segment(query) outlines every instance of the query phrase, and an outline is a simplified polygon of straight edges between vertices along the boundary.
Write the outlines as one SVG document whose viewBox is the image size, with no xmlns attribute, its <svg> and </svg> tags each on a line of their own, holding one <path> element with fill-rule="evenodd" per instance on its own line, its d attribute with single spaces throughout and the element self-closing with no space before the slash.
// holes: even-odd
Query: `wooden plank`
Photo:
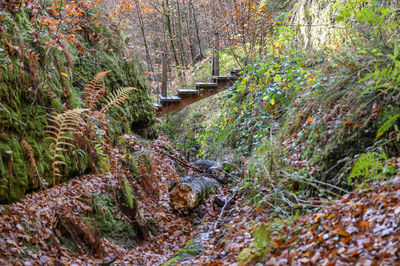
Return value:
<svg viewBox="0 0 400 266">
<path fill-rule="evenodd" d="M 178 94 L 180 98 L 181 96 L 181 98 L 193 96 L 198 94 L 201 92 L 198 90 L 178 90 Z"/>
<path fill-rule="evenodd" d="M 160 100 L 162 104 L 164 103 L 177 102 L 181 101 L 181 98 L 178 96 L 165 96 L 165 97 L 161 95 L 159 95 Z"/>
<path fill-rule="evenodd" d="M 216 83 L 196 83 L 196 88 L 198 89 L 202 89 L 217 88 L 218 86 L 218 84 Z"/>
<path fill-rule="evenodd" d="M 163 106 L 162 104 L 154 103 L 153 102 L 153 107 L 158 110 L 161 110 Z"/>
<path fill-rule="evenodd" d="M 232 76 L 239 76 L 241 71 L 243 70 L 240 69 L 234 69 L 236 70 L 231 70 L 230 73 Z"/>
<path fill-rule="evenodd" d="M 185 98 L 184 98 L 179 102 L 177 102 L 163 103 L 163 106 L 161 110 L 157 112 L 157 116 L 161 116 L 168 113 L 179 109 L 203 99 L 214 95 L 220 92 L 229 88 L 229 86 L 218 86 L 215 88 L 211 88 L 201 91 L 196 95 Z"/>
<path fill-rule="evenodd" d="M 214 95 L 220 92 L 230 88 L 234 81 L 238 80 L 239 73 L 243 70 L 239 69 L 236 70 L 232 70 L 231 73 L 232 76 L 213 76 L 213 79 L 218 82 L 202 83 L 196 83 L 197 90 L 178 90 L 178 96 L 172 96 L 164 97 L 160 96 L 162 108 L 157 110 L 157 117 L 179 109 L 203 99 Z"/>
<path fill-rule="evenodd" d="M 213 76 L 212 79 L 217 82 L 220 81 L 227 82 L 232 81 L 236 81 L 238 78 L 235 76 Z"/>
</svg>

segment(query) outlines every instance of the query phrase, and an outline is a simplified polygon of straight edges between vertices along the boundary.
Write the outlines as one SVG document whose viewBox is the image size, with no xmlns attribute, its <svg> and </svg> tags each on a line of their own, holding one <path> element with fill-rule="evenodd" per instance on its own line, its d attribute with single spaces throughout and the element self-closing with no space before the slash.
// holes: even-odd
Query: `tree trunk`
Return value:
<svg viewBox="0 0 400 266">
<path fill-rule="evenodd" d="M 150 70 L 153 74 L 154 73 L 154 69 L 151 61 L 148 44 L 147 41 L 144 28 L 145 24 L 144 25 L 143 17 L 141 12 L 140 5 L 139 1 L 135 1 L 137 14 L 138 16 L 139 21 L 139 25 L 141 32 L 144 44 L 146 56 L 146 60 L 149 67 L 149 72 Z"/>
<path fill-rule="evenodd" d="M 191 58 L 191 63 L 194 67 L 195 61 L 195 53 L 193 44 L 192 39 L 192 25 L 191 27 L 192 21 L 188 21 L 191 20 L 191 10 L 190 5 L 188 5 L 187 12 L 184 12 L 186 28 L 186 30 L 188 38 L 189 45 Z"/>
<path fill-rule="evenodd" d="M 202 50 L 201 42 L 200 39 L 199 28 L 197 20 L 194 6 L 192 0 L 190 0 L 189 3 L 190 4 L 192 8 L 194 24 L 195 28 L 196 35 L 199 47 L 199 50 L 201 59 L 205 58 L 204 57 Z"/>
<path fill-rule="evenodd" d="M 183 40 L 182 31 L 182 19 L 180 7 L 179 2 L 179 0 L 176 1 L 177 17 L 177 26 L 179 50 L 180 50 L 179 53 L 180 53 L 181 61 L 183 67 L 186 67 L 185 53 Z"/>
<path fill-rule="evenodd" d="M 188 211 L 193 209 L 198 206 L 201 201 L 217 191 L 219 187 L 219 183 L 214 179 L 203 177 L 197 178 L 188 176 L 188 177 L 182 178 L 180 182 L 173 187 L 169 194 L 171 203 L 174 209 L 181 211 Z"/>
<path fill-rule="evenodd" d="M 163 0 L 163 10 L 165 18 L 165 22 L 169 39 L 171 47 L 176 66 L 180 66 L 177 56 L 177 52 L 175 47 L 173 35 L 172 30 L 170 14 L 170 8 L 169 1 L 167 0 L 164 2 Z"/>
</svg>

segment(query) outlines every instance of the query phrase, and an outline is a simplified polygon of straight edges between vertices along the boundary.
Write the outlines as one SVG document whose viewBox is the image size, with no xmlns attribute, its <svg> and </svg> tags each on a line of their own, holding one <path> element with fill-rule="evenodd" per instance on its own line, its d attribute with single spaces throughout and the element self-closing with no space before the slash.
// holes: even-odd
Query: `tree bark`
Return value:
<svg viewBox="0 0 400 266">
<path fill-rule="evenodd" d="M 154 73 L 154 69 L 151 61 L 148 44 L 147 41 L 144 28 L 145 26 L 143 19 L 142 13 L 141 12 L 139 0 L 137 1 L 135 1 L 137 14 L 138 16 L 139 23 L 139 27 L 141 31 L 142 36 L 145 49 L 146 56 L 146 60 L 149 67 L 149 72 L 150 70 L 153 74 Z"/>
<path fill-rule="evenodd" d="M 192 24 L 191 18 L 191 14 L 192 12 L 189 4 L 188 3 L 187 12 L 184 12 L 185 19 L 186 25 L 186 30 L 188 38 L 190 52 L 191 58 L 191 63 L 194 67 L 195 61 L 195 53 L 193 44 L 192 39 L 192 28 L 191 24 Z M 190 18 L 190 22 L 189 20 Z"/>
<path fill-rule="evenodd" d="M 163 9 L 165 18 L 165 22 L 167 30 L 168 36 L 170 42 L 171 48 L 176 66 L 178 66 L 180 65 L 177 57 L 177 52 L 175 47 L 173 35 L 172 30 L 170 14 L 170 8 L 169 1 L 167 0 L 164 2 L 163 0 Z"/>
<path fill-rule="evenodd" d="M 197 40 L 198 41 L 199 51 L 201 59 L 205 58 L 204 57 L 202 50 L 202 48 L 200 39 L 199 28 L 197 20 L 194 6 L 192 0 L 190 0 L 189 3 L 191 5 L 193 14 L 193 17 L 195 29 Z"/>
<path fill-rule="evenodd" d="M 177 17 L 177 26 L 179 50 L 182 66 L 184 67 L 186 66 L 185 53 L 183 40 L 182 31 L 182 19 L 180 7 L 179 2 L 179 0 L 176 1 Z"/>
<path fill-rule="evenodd" d="M 215 179 L 204 177 L 197 178 L 188 176 L 188 177 L 182 178 L 180 182 L 173 187 L 169 194 L 171 203 L 174 209 L 181 211 L 188 211 L 193 209 L 198 206 L 201 201 L 217 191 L 220 185 Z"/>
</svg>

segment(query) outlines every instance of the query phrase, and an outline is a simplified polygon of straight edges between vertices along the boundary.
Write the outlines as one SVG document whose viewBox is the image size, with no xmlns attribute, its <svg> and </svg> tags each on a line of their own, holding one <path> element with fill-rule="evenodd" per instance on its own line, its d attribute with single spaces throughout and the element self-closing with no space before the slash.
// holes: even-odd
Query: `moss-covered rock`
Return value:
<svg viewBox="0 0 400 266">
<path fill-rule="evenodd" d="M 85 25 L 76 37 L 80 45 L 60 41 L 61 49 L 45 46 L 51 39 L 42 25 L 37 24 L 34 16 L 29 9 L 22 6 L 18 12 L 10 13 L 5 10 L 0 11 L 0 159 L 0 203 L 10 202 L 19 199 L 28 191 L 39 188 L 29 171 L 33 167 L 29 165 L 33 160 L 38 173 L 45 183 L 51 183 L 51 162 L 48 144 L 45 140 L 44 131 L 47 125 L 47 115 L 52 112 L 60 112 L 81 106 L 82 90 L 87 82 L 98 72 L 110 70 L 105 80 L 106 91 L 109 93 L 121 87 L 133 87 L 138 88 L 121 109 L 116 109 L 109 111 L 110 127 L 114 134 L 137 132 L 147 137 L 155 137 L 157 133 L 154 126 L 155 118 L 148 90 L 145 81 L 142 67 L 135 56 L 127 56 L 124 50 L 124 38 L 122 33 L 115 32 L 111 21 L 100 21 L 95 16 L 87 14 Z M 71 149 L 66 155 L 65 160 L 68 165 L 63 171 L 66 178 L 85 173 L 96 169 L 89 160 L 84 148 L 77 144 L 75 149 Z M 27 154 L 20 144 L 24 139 L 33 152 Z M 33 32 L 39 28 L 45 33 L 37 36 Z M 43 11 L 42 15 L 51 16 Z"/>
</svg>

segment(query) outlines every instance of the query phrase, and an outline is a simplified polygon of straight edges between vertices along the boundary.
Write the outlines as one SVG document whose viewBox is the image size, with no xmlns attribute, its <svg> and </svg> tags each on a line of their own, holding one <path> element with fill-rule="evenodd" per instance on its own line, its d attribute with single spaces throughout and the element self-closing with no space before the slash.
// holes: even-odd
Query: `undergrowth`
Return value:
<svg viewBox="0 0 400 266">
<path fill-rule="evenodd" d="M 93 203 L 93 209 L 92 213 L 85 218 L 92 224 L 97 227 L 102 237 L 104 237 L 120 246 L 127 248 L 131 248 L 135 247 L 138 241 L 135 230 L 132 224 L 125 220 L 119 210 L 116 202 L 112 195 L 106 194 L 102 194 L 100 195 L 95 193 L 92 201 Z"/>
<path fill-rule="evenodd" d="M 318 208 L 326 202 L 369 182 L 391 177 L 395 171 L 389 159 L 398 156 L 399 124 L 399 58 L 398 37 L 399 25 L 395 10 L 381 5 L 376 1 L 352 0 L 345 3 L 337 1 L 333 6 L 337 11 L 335 20 L 347 29 L 341 32 L 346 40 L 343 46 L 327 45 L 325 50 L 300 51 L 296 32 L 286 25 L 286 19 L 280 15 L 275 31 L 266 38 L 265 52 L 253 56 L 251 62 L 244 67 L 240 78 L 230 90 L 210 100 L 206 100 L 187 111 L 183 111 L 167 119 L 167 125 L 179 123 L 185 135 L 178 131 L 174 137 L 189 158 L 204 158 L 216 160 L 227 160 L 246 163 L 241 190 L 247 190 L 249 202 L 257 206 L 267 206 L 275 210 L 276 215 L 291 216 L 303 211 Z"/>
</svg>

